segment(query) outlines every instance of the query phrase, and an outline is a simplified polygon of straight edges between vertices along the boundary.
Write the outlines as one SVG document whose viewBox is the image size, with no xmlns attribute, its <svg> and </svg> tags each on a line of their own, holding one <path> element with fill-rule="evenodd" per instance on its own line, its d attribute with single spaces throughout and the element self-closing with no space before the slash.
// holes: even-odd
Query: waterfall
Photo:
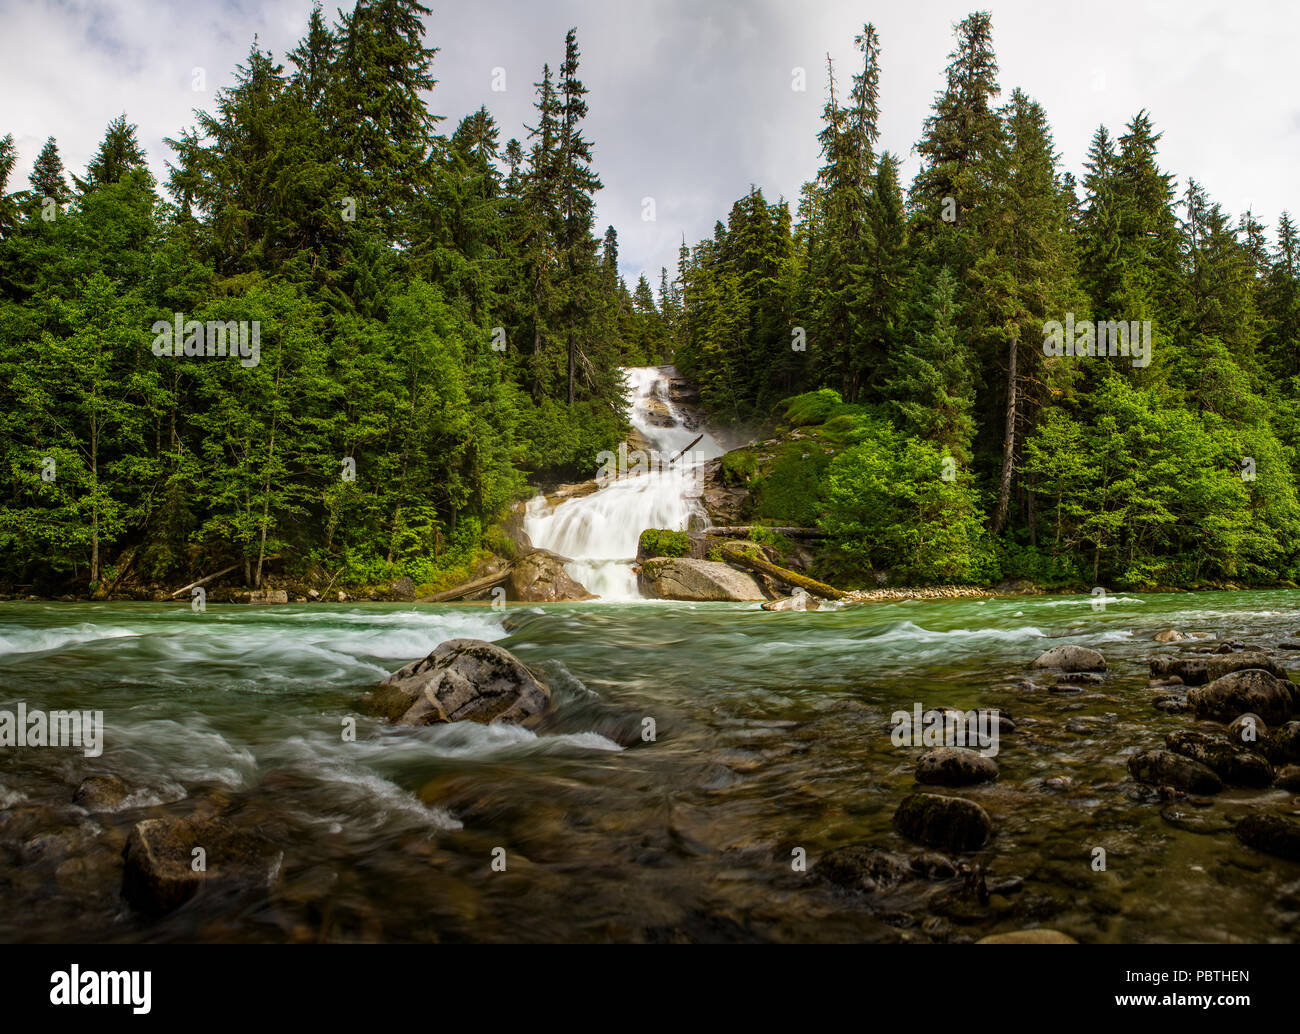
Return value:
<svg viewBox="0 0 1300 1034">
<path fill-rule="evenodd" d="M 525 511 L 524 528 L 534 545 L 571 558 L 567 572 L 603 600 L 641 599 L 633 570 L 640 532 L 648 528 L 686 530 L 692 514 L 705 515 L 700 499 L 702 465 L 726 451 L 700 424 L 697 416 L 672 401 L 670 387 L 678 375 L 672 366 L 624 368 L 633 434 L 617 454 L 603 453 L 596 462 L 603 466 L 596 491 L 550 505 L 543 494 L 532 498 Z M 702 432 L 704 436 L 687 454 L 677 458 Z"/>
</svg>

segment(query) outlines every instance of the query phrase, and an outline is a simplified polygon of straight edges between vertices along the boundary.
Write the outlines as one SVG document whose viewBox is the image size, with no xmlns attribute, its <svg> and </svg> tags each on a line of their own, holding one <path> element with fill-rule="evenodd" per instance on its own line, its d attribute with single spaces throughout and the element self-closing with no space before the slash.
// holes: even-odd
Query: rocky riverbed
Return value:
<svg viewBox="0 0 1300 1034">
<path fill-rule="evenodd" d="M 102 708 L 104 751 L 0 746 L 0 881 L 8 903 L 0 927 L 6 940 L 284 940 L 977 941 L 987 938 L 1084 941 L 1292 941 L 1300 934 L 1296 690 L 1288 674 L 1300 665 L 1300 603 L 1292 592 L 1091 598 L 1046 596 L 893 602 L 765 612 L 758 603 L 559 604 L 502 608 L 398 605 L 186 609 L 145 605 L 0 605 L 0 709 Z M 899 733 L 898 715 L 919 710 L 967 722 L 964 746 Z M 367 706 L 367 696 L 395 673 L 386 707 Z"/>
</svg>

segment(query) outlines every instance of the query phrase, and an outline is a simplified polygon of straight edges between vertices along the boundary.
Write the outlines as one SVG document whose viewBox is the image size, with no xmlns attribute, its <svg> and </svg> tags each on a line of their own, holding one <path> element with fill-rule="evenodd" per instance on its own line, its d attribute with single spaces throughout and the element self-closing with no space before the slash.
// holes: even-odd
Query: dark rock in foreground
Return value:
<svg viewBox="0 0 1300 1034">
<path fill-rule="evenodd" d="M 484 723 L 498 722 L 530 726 L 537 723 L 550 704 L 551 689 L 505 649 L 476 639 L 456 639 L 443 642 L 424 660 L 413 662 L 389 676 L 363 698 L 363 706 L 371 713 L 405 725 L 425 725 L 468 720 Z"/>
<path fill-rule="evenodd" d="M 1246 817 L 1237 825 L 1236 834 L 1239 841 L 1249 847 L 1275 856 L 1294 861 L 1300 861 L 1300 823 L 1280 816 L 1252 814 Z"/>
<path fill-rule="evenodd" d="M 1155 676 L 1178 676 L 1188 685 L 1201 685 L 1211 682 L 1232 672 L 1255 668 L 1266 671 L 1278 678 L 1286 679 L 1286 671 L 1267 654 L 1259 651 L 1247 651 L 1242 653 L 1223 655 L 1169 655 L 1152 658 L 1149 663 L 1151 674 Z"/>
<path fill-rule="evenodd" d="M 139 822 L 133 829 L 124 848 L 123 894 L 135 908 L 154 915 L 173 910 L 209 884 L 227 890 L 269 889 L 279 877 L 283 855 L 269 840 L 257 833 L 237 829 L 217 818 L 191 818 L 183 819 L 152 819 Z M 201 856 L 205 869 L 194 870 L 197 858 Z"/>
<path fill-rule="evenodd" d="M 1219 776 L 1204 764 L 1168 750 L 1152 748 L 1129 759 L 1128 768 L 1131 775 L 1137 782 L 1157 786 L 1168 786 L 1191 793 L 1200 794 L 1216 794 L 1224 788 Z"/>
<path fill-rule="evenodd" d="M 1166 745 L 1173 752 L 1202 764 L 1213 771 L 1226 785 L 1259 788 L 1268 787 L 1272 781 L 1272 772 L 1268 763 L 1260 756 L 1223 739 L 1193 730 L 1182 730 L 1169 733 L 1166 738 Z"/>
<path fill-rule="evenodd" d="M 916 877 L 907 859 L 899 855 L 861 845 L 852 845 L 830 850 L 816 863 L 815 872 L 833 884 L 866 892 L 886 889 Z"/>
<path fill-rule="evenodd" d="M 908 839 L 926 846 L 951 852 L 973 851 L 986 844 L 992 832 L 992 820 L 984 808 L 974 802 L 960 798 L 927 793 L 912 793 L 901 802 L 893 817 L 893 824 L 900 834 Z"/>
<path fill-rule="evenodd" d="M 998 765 L 992 759 L 968 748 L 952 747 L 940 747 L 928 751 L 918 759 L 915 776 L 917 782 L 930 785 L 961 786 L 996 780 L 999 775 Z"/>
<path fill-rule="evenodd" d="M 1268 670 L 1261 668 L 1251 668 L 1222 675 L 1207 685 L 1194 688 L 1188 691 L 1188 703 L 1197 717 L 1228 722 L 1245 712 L 1256 714 L 1271 726 L 1286 722 L 1294 706 L 1288 684 Z"/>
</svg>

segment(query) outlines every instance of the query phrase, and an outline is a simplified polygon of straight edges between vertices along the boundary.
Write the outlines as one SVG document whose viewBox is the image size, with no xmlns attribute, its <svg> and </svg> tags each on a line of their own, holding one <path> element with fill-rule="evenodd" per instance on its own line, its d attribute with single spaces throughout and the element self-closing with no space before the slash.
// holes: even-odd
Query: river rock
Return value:
<svg viewBox="0 0 1300 1034">
<path fill-rule="evenodd" d="M 1150 749 L 1130 758 L 1128 768 L 1131 775 L 1138 782 L 1155 786 L 1170 786 L 1176 789 L 1197 794 L 1215 794 L 1223 789 L 1222 780 L 1215 772 L 1202 763 L 1165 749 Z"/>
<path fill-rule="evenodd" d="M 1292 711 L 1293 703 L 1289 686 L 1270 671 L 1260 668 L 1233 671 L 1219 677 L 1207 685 L 1194 688 L 1188 692 L 1188 703 L 1197 717 L 1213 719 L 1226 722 L 1245 712 L 1256 714 L 1269 724 L 1280 724 L 1286 721 Z"/>
<path fill-rule="evenodd" d="M 1075 939 L 1059 931 L 1046 928 L 1036 928 L 989 935 L 975 942 L 979 944 L 1078 944 Z"/>
<path fill-rule="evenodd" d="M 289 603 L 287 590 L 256 590 L 245 593 L 240 598 L 243 602 L 253 605 L 277 605 Z"/>
<path fill-rule="evenodd" d="M 752 577 L 731 567 L 725 563 L 684 558 L 652 558 L 641 565 L 638 581 L 643 593 L 654 598 L 687 601 L 761 601 L 767 599 Z"/>
<path fill-rule="evenodd" d="M 1170 642 L 1179 642 L 1190 638 L 1177 629 L 1169 628 L 1156 633 L 1153 637 L 1154 641 L 1163 643 Z"/>
<path fill-rule="evenodd" d="M 99 775 L 86 778 L 79 785 L 74 793 L 73 802 L 90 811 L 110 811 L 118 809 L 128 796 L 127 787 L 120 778 L 110 775 Z"/>
<path fill-rule="evenodd" d="M 583 601 L 597 598 L 567 573 L 564 567 L 565 559 L 551 552 L 538 549 L 515 560 L 510 572 L 508 584 L 508 599 L 519 602 L 534 602 L 543 603 L 565 601 Z"/>
<path fill-rule="evenodd" d="M 1294 764 L 1288 764 L 1279 770 L 1275 777 L 1275 785 L 1280 788 L 1295 793 L 1300 793 L 1300 765 Z"/>
<path fill-rule="evenodd" d="M 1250 750 L 1258 750 L 1268 739 L 1269 728 L 1259 716 L 1252 713 L 1241 714 L 1229 724 L 1228 731 L 1229 740 Z"/>
<path fill-rule="evenodd" d="M 1248 651 L 1240 653 L 1221 655 L 1170 655 L 1151 658 L 1149 662 L 1151 674 L 1157 677 L 1177 675 L 1188 685 L 1204 685 L 1232 672 L 1256 668 L 1264 670 L 1281 679 L 1286 679 L 1286 671 L 1267 654 L 1259 651 Z"/>
<path fill-rule="evenodd" d="M 1236 836 L 1241 843 L 1256 850 L 1293 861 L 1300 861 L 1300 823 L 1277 815 L 1253 814 L 1241 820 L 1236 827 Z"/>
<path fill-rule="evenodd" d="M 861 845 L 852 845 L 830 850 L 816 863 L 815 872 L 833 884 L 867 892 L 885 889 L 915 878 L 907 859 L 899 855 Z"/>
<path fill-rule="evenodd" d="M 1283 724 L 1273 732 L 1271 739 L 1274 750 L 1278 758 L 1285 761 L 1300 763 L 1300 720 L 1293 720 Z"/>
<path fill-rule="evenodd" d="M 916 781 L 923 784 L 955 787 L 996 780 L 1000 774 L 996 762 L 971 749 L 958 747 L 940 747 L 925 752 L 918 760 L 915 773 Z"/>
<path fill-rule="evenodd" d="M 762 604 L 762 609 L 769 611 L 794 611 L 817 610 L 821 608 L 821 602 L 816 597 L 805 593 L 779 599 L 767 601 Z"/>
<path fill-rule="evenodd" d="M 390 583 L 389 592 L 394 599 L 400 601 L 412 601 L 415 597 L 415 588 L 413 580 L 407 576 L 401 576 Z"/>
<path fill-rule="evenodd" d="M 1269 786 L 1272 781 L 1272 769 L 1262 757 L 1227 740 L 1193 730 L 1181 730 L 1167 734 L 1166 745 L 1171 751 L 1200 763 L 1213 771 L 1226 785 L 1260 788 Z"/>
<path fill-rule="evenodd" d="M 550 704 L 552 690 L 509 652 L 483 640 L 455 639 L 444 642 L 423 660 L 410 663 L 388 677 L 362 699 L 365 710 L 404 725 L 424 725 L 468 720 L 484 723 L 494 723 L 536 725 Z"/>
<path fill-rule="evenodd" d="M 1106 661 L 1100 652 L 1084 647 L 1073 645 L 1059 645 L 1048 650 L 1042 654 L 1033 662 L 1032 667 L 1059 669 L 1070 672 L 1097 672 L 1106 670 Z"/>
<path fill-rule="evenodd" d="M 221 818 L 149 819 L 136 824 L 124 848 L 123 896 L 140 911 L 157 914 L 172 910 L 197 893 L 202 885 L 212 885 L 231 890 L 269 889 L 278 878 L 284 853 L 262 834 L 235 828 Z M 205 870 L 195 871 L 195 848 L 202 848 Z"/>
<path fill-rule="evenodd" d="M 921 792 L 904 797 L 893 817 L 893 825 L 903 837 L 926 846 L 951 852 L 975 851 L 988 841 L 993 829 L 992 820 L 983 807 L 967 799 Z"/>
</svg>

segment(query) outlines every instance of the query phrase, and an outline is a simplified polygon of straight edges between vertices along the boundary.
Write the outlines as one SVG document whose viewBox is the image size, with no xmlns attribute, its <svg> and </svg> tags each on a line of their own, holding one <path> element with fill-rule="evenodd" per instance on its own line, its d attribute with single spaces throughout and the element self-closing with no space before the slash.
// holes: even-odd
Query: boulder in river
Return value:
<svg viewBox="0 0 1300 1034">
<path fill-rule="evenodd" d="M 118 777 L 110 775 L 99 775 L 86 778 L 79 785 L 74 793 L 73 802 L 89 811 L 112 811 L 120 807 L 128 796 L 127 786 Z"/>
<path fill-rule="evenodd" d="M 992 821 L 985 809 L 976 803 L 962 798 L 922 792 L 909 794 L 901 803 L 893 816 L 893 825 L 905 838 L 926 846 L 955 853 L 976 850 L 984 845 L 990 837 L 993 827 Z"/>
<path fill-rule="evenodd" d="M 1156 633 L 1153 637 L 1154 641 L 1163 643 L 1168 642 L 1177 642 L 1185 640 L 1189 637 L 1177 629 L 1169 628 Z"/>
<path fill-rule="evenodd" d="M 1288 764 L 1276 773 L 1275 786 L 1293 793 L 1300 793 L 1300 765 Z"/>
<path fill-rule="evenodd" d="M 1240 715 L 1229 724 L 1228 731 L 1229 740 L 1250 750 L 1258 750 L 1267 742 L 1269 729 L 1265 722 L 1256 714 L 1248 712 Z"/>
<path fill-rule="evenodd" d="M 268 889 L 279 877 L 283 854 L 270 840 L 256 832 L 237 829 L 222 819 L 210 817 L 178 819 L 150 819 L 137 823 L 129 836 L 124 851 L 123 894 L 139 910 L 156 915 L 174 909 L 198 892 L 201 886 L 213 885 L 225 890 Z M 201 859 L 202 867 L 195 869 Z"/>
<path fill-rule="evenodd" d="M 1280 724 L 1286 721 L 1293 709 L 1293 702 L 1289 685 L 1271 672 L 1262 668 L 1253 668 L 1224 674 L 1208 684 L 1188 691 L 1188 703 L 1197 717 L 1226 722 L 1245 712 L 1256 714 L 1268 724 Z"/>
<path fill-rule="evenodd" d="M 565 601 L 582 601 L 596 599 L 585 587 L 570 576 L 565 569 L 565 559 L 546 550 L 539 549 L 518 558 L 510 569 L 508 596 L 512 601 L 541 603 Z"/>
<path fill-rule="evenodd" d="M 1282 816 L 1265 814 L 1252 814 L 1241 820 L 1236 827 L 1236 836 L 1241 843 L 1256 850 L 1300 863 L 1300 823 Z"/>
<path fill-rule="evenodd" d="M 1226 785 L 1259 788 L 1268 787 L 1272 781 L 1272 769 L 1261 756 L 1222 738 L 1193 730 L 1180 730 L 1167 734 L 1166 745 L 1173 752 L 1202 764 L 1213 771 Z"/>
<path fill-rule="evenodd" d="M 1106 661 L 1101 653 L 1092 649 L 1075 645 L 1059 645 L 1048 650 L 1042 654 L 1033 662 L 1032 667 L 1060 669 L 1069 672 L 1097 672 L 1106 670 Z"/>
<path fill-rule="evenodd" d="M 1264 670 L 1278 678 L 1286 679 L 1286 671 L 1267 654 L 1259 651 L 1246 651 L 1240 653 L 1220 655 L 1196 655 L 1178 654 L 1154 657 L 1149 661 L 1151 674 L 1156 677 L 1178 676 L 1189 686 L 1206 684 L 1232 672 L 1256 668 Z"/>
<path fill-rule="evenodd" d="M 761 601 L 767 599 L 752 577 L 724 563 L 683 558 L 658 558 L 644 561 L 637 580 L 643 593 L 653 598 L 687 601 Z"/>
<path fill-rule="evenodd" d="M 986 757 L 971 749 L 959 747 L 938 747 L 925 752 L 918 760 L 915 773 L 916 781 L 924 784 L 956 787 L 997 780 L 999 773 L 998 766 L 992 758 Z"/>
<path fill-rule="evenodd" d="M 804 611 L 820 609 L 821 603 L 818 598 L 802 591 L 791 596 L 762 603 L 762 609 L 769 611 Z"/>
<path fill-rule="evenodd" d="M 550 704 L 551 689 L 508 651 L 490 643 L 473 639 L 453 639 L 444 642 L 425 658 L 407 665 L 388 677 L 362 699 L 366 710 L 404 725 L 424 725 L 468 720 L 486 723 L 497 722 L 530 726 L 537 723 Z"/>
<path fill-rule="evenodd" d="M 1300 763 L 1300 719 L 1287 722 L 1275 730 L 1271 738 L 1273 746 L 1278 758 L 1288 762 Z"/>
<path fill-rule="evenodd" d="M 1168 786 L 1194 794 L 1215 794 L 1223 789 L 1222 780 L 1215 772 L 1200 762 L 1165 749 L 1151 749 L 1131 757 L 1128 763 L 1129 772 L 1137 782 L 1158 786 Z"/>
</svg>

